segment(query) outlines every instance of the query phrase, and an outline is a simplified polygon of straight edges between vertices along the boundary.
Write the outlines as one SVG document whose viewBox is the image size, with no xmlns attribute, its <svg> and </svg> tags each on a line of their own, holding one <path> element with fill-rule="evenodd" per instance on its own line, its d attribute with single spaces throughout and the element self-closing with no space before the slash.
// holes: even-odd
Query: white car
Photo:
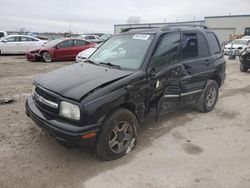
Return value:
<svg viewBox="0 0 250 188">
<path fill-rule="evenodd" d="M 8 35 L 8 36 L 1 38 L 0 39 L 0 54 L 23 54 L 28 50 L 29 50 L 40 47 L 41 47 L 48 42 L 47 41 L 38 39 L 38 38 L 33 37 L 24 35 Z"/>
<path fill-rule="evenodd" d="M 224 53 L 225 55 L 229 55 L 231 53 L 236 55 L 240 55 L 246 48 L 247 50 L 247 48 L 250 43 L 250 39 L 235 39 L 237 40 L 233 40 L 230 44 L 229 42 L 228 44 L 224 46 Z"/>
<path fill-rule="evenodd" d="M 250 40 L 250 36 L 244 36 L 240 39 L 245 39 Z"/>
<path fill-rule="evenodd" d="M 97 43 L 101 43 L 102 41 L 98 36 L 94 35 L 80 35 L 76 38 L 80 38 L 88 41 L 91 42 Z"/>
<path fill-rule="evenodd" d="M 83 63 L 91 54 L 92 56 L 92 52 L 93 54 L 96 49 L 97 49 L 97 45 L 96 47 L 90 48 L 87 49 L 81 52 L 77 55 L 75 59 L 76 63 Z"/>
</svg>

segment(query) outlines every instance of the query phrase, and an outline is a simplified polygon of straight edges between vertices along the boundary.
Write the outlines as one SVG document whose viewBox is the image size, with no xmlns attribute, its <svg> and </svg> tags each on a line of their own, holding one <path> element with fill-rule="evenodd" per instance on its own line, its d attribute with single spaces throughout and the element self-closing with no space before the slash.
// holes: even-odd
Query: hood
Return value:
<svg viewBox="0 0 250 188">
<path fill-rule="evenodd" d="M 79 53 L 78 56 L 86 57 L 86 58 L 90 56 L 97 48 L 89 48 Z"/>
<path fill-rule="evenodd" d="M 102 86 L 103 84 L 107 84 L 111 82 L 129 75 L 132 74 L 132 71 L 127 71 L 116 69 L 86 63 L 80 64 L 76 64 L 64 67 L 42 75 L 35 80 L 36 84 L 37 84 L 64 97 L 73 99 L 78 101 L 85 95 L 96 88 Z"/>
</svg>

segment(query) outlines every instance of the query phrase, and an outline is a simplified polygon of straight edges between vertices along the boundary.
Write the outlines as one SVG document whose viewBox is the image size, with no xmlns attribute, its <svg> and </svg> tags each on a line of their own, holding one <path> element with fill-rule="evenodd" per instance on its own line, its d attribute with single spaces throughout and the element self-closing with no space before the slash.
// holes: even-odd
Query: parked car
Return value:
<svg viewBox="0 0 250 188">
<path fill-rule="evenodd" d="M 224 54 L 226 55 L 233 54 L 237 56 L 239 55 L 246 49 L 250 42 L 250 39 L 237 39 L 225 45 L 224 50 Z"/>
<path fill-rule="evenodd" d="M 89 48 L 85 50 L 80 52 L 76 57 L 75 59 L 76 63 L 81 63 L 85 62 L 88 57 L 93 54 L 93 52 L 97 49 L 98 45 L 94 46 L 96 47 Z"/>
<path fill-rule="evenodd" d="M 98 36 L 94 35 L 79 35 L 77 38 L 83 39 L 87 41 L 95 43 L 100 43 L 104 41 L 100 40 L 100 38 Z"/>
<path fill-rule="evenodd" d="M 7 36 L 7 32 L 3 31 L 0 31 L 0 38 L 5 37 Z"/>
<path fill-rule="evenodd" d="M 250 70 L 250 46 L 248 46 L 248 48 L 241 54 L 239 58 L 240 60 L 240 71 L 243 72 L 247 72 L 248 70 L 249 68 Z"/>
<path fill-rule="evenodd" d="M 40 47 L 47 43 L 47 41 L 41 40 L 37 38 L 29 36 L 23 35 L 9 35 L 0 39 L 0 54 L 24 54 L 25 52 L 26 51 L 35 48 Z"/>
<path fill-rule="evenodd" d="M 96 50 L 85 63 L 67 66 L 42 75 L 35 79 L 32 89 L 32 95 L 26 99 L 26 114 L 39 126 L 61 141 L 70 144 L 86 145 L 95 144 L 97 157 L 102 160 L 112 160 L 125 155 L 133 149 L 136 143 L 138 126 L 152 108 L 156 108 L 156 119 L 158 119 L 160 112 L 170 106 L 169 104 L 193 104 L 200 112 L 209 112 L 214 109 L 218 98 L 219 88 L 224 84 L 226 64 L 218 39 L 213 31 L 204 26 L 196 27 L 167 26 L 160 28 L 140 30 L 136 29 L 113 36 Z"/>
<path fill-rule="evenodd" d="M 40 48 L 36 49 L 34 49 L 25 53 L 25 57 L 30 61 L 38 61 L 42 60 L 46 62 L 58 61 L 71 60 L 75 60 L 76 55 L 80 52 L 87 49 L 95 46 L 95 44 L 82 39 L 76 38 L 62 38 L 60 39 L 56 39 L 49 42 L 47 44 Z"/>
<path fill-rule="evenodd" d="M 250 40 L 250 36 L 244 36 L 240 39 L 243 39 Z"/>
</svg>

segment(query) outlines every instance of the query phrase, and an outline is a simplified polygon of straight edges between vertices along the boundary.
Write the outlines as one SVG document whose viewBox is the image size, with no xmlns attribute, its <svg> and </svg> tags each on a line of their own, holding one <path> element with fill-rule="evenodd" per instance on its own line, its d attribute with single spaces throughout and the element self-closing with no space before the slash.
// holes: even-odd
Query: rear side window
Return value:
<svg viewBox="0 0 250 188">
<path fill-rule="evenodd" d="M 0 38 L 3 37 L 4 37 L 4 33 L 0 32 Z"/>
<path fill-rule="evenodd" d="M 87 42 L 86 42 L 82 40 L 74 40 L 74 46 L 83 46 L 87 45 Z"/>
<path fill-rule="evenodd" d="M 204 36 L 202 34 L 198 33 L 197 32 L 198 46 L 198 56 L 201 57 L 205 57 L 209 56 L 209 52 L 207 43 Z"/>
<path fill-rule="evenodd" d="M 221 53 L 219 52 L 221 51 L 220 48 L 219 41 L 217 39 L 214 33 L 208 32 L 207 34 L 206 32 L 207 38 L 209 43 L 213 54 Z"/>
</svg>

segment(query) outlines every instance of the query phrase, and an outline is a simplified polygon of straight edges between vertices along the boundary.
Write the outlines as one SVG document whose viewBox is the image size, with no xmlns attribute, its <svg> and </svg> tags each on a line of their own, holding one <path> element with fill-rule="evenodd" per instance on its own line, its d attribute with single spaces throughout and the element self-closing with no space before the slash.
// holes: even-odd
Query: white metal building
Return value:
<svg viewBox="0 0 250 188">
<path fill-rule="evenodd" d="M 250 15 L 229 15 L 227 16 L 211 16 L 207 17 L 206 16 L 204 20 L 194 21 L 181 22 L 161 23 L 153 23 L 133 24 L 120 24 L 114 25 L 114 33 L 116 34 L 122 31 L 122 29 L 134 27 L 159 27 L 163 26 L 167 24 L 191 24 L 206 25 L 216 33 L 219 38 L 220 42 L 227 41 L 230 39 L 230 35 L 241 35 L 243 34 L 246 27 L 250 27 Z"/>
</svg>

